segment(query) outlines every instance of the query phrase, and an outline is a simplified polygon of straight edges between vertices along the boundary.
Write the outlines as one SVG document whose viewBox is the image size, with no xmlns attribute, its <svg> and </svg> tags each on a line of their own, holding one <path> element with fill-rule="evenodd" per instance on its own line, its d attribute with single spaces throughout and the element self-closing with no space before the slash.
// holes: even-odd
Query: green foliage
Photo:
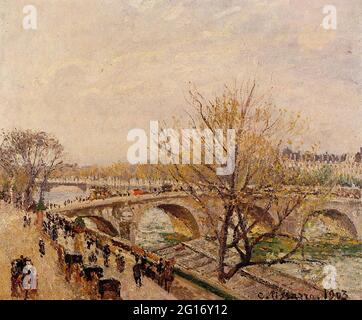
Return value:
<svg viewBox="0 0 362 320">
<path fill-rule="evenodd" d="M 346 239 L 337 244 L 331 243 L 324 241 L 309 243 L 305 244 L 304 249 L 304 253 L 305 257 L 310 259 L 317 260 L 325 260 L 331 257 L 362 257 L 362 243 L 356 243 L 352 241 Z"/>
<path fill-rule="evenodd" d="M 337 177 L 337 184 L 343 187 L 355 187 L 362 188 L 362 180 L 354 177 L 341 175 Z"/>
<path fill-rule="evenodd" d="M 362 244 L 348 238 L 341 237 L 336 234 L 326 234 L 322 240 L 305 243 L 289 260 L 299 260 L 305 258 L 315 260 L 325 260 L 331 257 L 341 256 L 358 257 L 362 257 Z M 272 239 L 268 239 L 258 244 L 255 248 L 254 257 L 255 261 L 275 258 L 290 251 L 293 246 L 293 241 L 277 237 Z M 335 243 L 335 239 L 339 239 L 337 243 Z"/>
<path fill-rule="evenodd" d="M 171 245 L 175 245 L 182 242 L 186 241 L 190 240 L 192 240 L 184 235 L 177 233 L 163 233 L 161 232 L 160 234 L 166 242 L 170 244 Z"/>
<path fill-rule="evenodd" d="M 319 168 L 312 170 L 307 170 L 306 168 L 296 167 L 290 169 L 284 183 L 287 185 L 314 186 L 324 186 L 331 185 L 336 183 L 336 179 L 335 175 L 331 166 L 326 164 Z"/>
<path fill-rule="evenodd" d="M 83 228 L 82 229 L 86 227 L 84 220 L 82 217 L 77 217 L 74 222 L 74 226 L 79 228 Z"/>
<path fill-rule="evenodd" d="M 320 185 L 326 185 L 332 182 L 333 182 L 333 172 L 331 167 L 327 165 L 324 165 L 323 167 L 317 170 L 316 170 L 315 174 L 317 181 Z"/>
<path fill-rule="evenodd" d="M 41 211 L 46 210 L 46 207 L 43 201 L 42 200 L 38 202 L 37 205 L 37 210 L 43 210 Z"/>
<path fill-rule="evenodd" d="M 271 259 L 275 259 L 286 254 L 287 253 L 292 250 L 295 245 L 295 241 L 287 238 L 281 237 L 275 237 L 273 238 L 266 239 L 257 244 L 254 249 L 254 253 L 253 260 L 256 261 L 261 261 Z"/>
<path fill-rule="evenodd" d="M 198 278 L 197 277 L 183 271 L 177 267 L 174 267 L 174 273 L 186 279 L 200 287 L 206 290 L 211 292 L 216 295 L 226 300 L 237 300 L 238 298 L 230 294 L 218 287 Z"/>
</svg>

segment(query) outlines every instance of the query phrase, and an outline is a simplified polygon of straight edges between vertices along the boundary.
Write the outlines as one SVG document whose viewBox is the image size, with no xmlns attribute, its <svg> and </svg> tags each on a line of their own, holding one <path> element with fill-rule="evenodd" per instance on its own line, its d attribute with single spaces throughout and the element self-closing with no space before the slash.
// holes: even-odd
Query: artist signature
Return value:
<svg viewBox="0 0 362 320">
<path fill-rule="evenodd" d="M 301 293 L 296 293 L 288 291 L 279 291 L 273 290 L 267 293 L 261 292 L 258 293 L 258 298 L 264 300 L 347 300 L 348 296 L 347 291 L 343 290 L 339 291 L 331 290 L 324 289 L 324 294 L 320 296 L 311 294 Z"/>
</svg>

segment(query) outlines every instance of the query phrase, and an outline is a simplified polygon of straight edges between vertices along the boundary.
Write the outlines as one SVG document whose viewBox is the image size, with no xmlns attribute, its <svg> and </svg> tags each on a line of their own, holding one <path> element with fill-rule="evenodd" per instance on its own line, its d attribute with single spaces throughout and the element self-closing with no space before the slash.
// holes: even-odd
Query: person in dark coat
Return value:
<svg viewBox="0 0 362 320">
<path fill-rule="evenodd" d="M 95 264 L 97 261 L 97 257 L 95 253 L 96 252 L 91 252 L 91 253 L 88 258 L 89 263 L 91 264 Z"/>
<path fill-rule="evenodd" d="M 38 246 L 39 244 L 39 249 L 40 257 L 43 257 L 45 254 L 45 245 L 44 241 L 40 238 L 39 241 Z"/>
<path fill-rule="evenodd" d="M 105 267 L 109 267 L 109 257 L 111 253 L 109 245 L 105 245 L 103 248 L 103 252 L 104 264 Z"/>
<path fill-rule="evenodd" d="M 58 238 L 58 233 L 56 225 L 54 225 L 52 229 L 52 232 L 51 237 L 53 241 L 56 241 Z"/>
<path fill-rule="evenodd" d="M 147 265 L 147 259 L 146 255 L 143 255 L 141 258 L 141 266 L 143 270 L 145 270 Z"/>
<path fill-rule="evenodd" d="M 135 282 L 137 287 L 141 287 L 142 285 L 142 278 L 141 265 L 138 263 L 136 263 L 133 267 L 133 273 Z"/>
<path fill-rule="evenodd" d="M 115 259 L 117 267 L 118 272 L 122 273 L 124 271 L 125 267 L 125 259 L 123 255 L 122 255 L 118 252 L 116 255 L 116 259 Z"/>
<path fill-rule="evenodd" d="M 164 272 L 165 266 L 164 262 L 162 258 L 160 258 L 159 263 L 158 263 L 156 268 L 157 272 L 158 279 L 158 283 L 161 287 L 163 284 L 164 277 Z"/>
<path fill-rule="evenodd" d="M 27 225 L 28 224 L 27 221 L 28 220 L 26 215 L 24 215 L 23 218 L 23 227 L 25 228 Z"/>
</svg>

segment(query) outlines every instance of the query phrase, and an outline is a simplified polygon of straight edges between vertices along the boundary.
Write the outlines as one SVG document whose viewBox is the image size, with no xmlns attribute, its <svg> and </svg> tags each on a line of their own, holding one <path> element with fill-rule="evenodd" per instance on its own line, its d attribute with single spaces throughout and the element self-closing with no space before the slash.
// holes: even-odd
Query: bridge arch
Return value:
<svg viewBox="0 0 362 320">
<path fill-rule="evenodd" d="M 148 205 L 143 205 L 133 209 L 133 223 L 134 231 L 138 230 L 138 227 L 144 214 L 149 211 L 153 209 L 159 209 L 163 211 L 169 218 L 172 225 L 173 229 L 176 233 L 181 234 L 191 239 L 199 238 L 201 233 L 200 228 L 194 213 L 191 209 L 186 206 L 182 204 L 172 203 L 152 203 Z M 135 240 L 135 234 L 131 237 Z"/>
<path fill-rule="evenodd" d="M 84 218 L 88 219 L 95 224 L 98 230 L 113 237 L 118 236 L 119 234 L 118 230 L 115 228 L 111 222 L 101 216 L 87 215 L 81 217 Z"/>
<path fill-rule="evenodd" d="M 343 213 L 336 209 L 322 209 L 324 210 L 319 210 L 314 212 L 314 221 L 320 217 L 326 217 L 338 223 L 339 228 L 345 231 L 347 231 L 350 236 L 354 239 L 358 239 L 358 232 L 356 227 L 352 220 L 351 220 L 347 214 Z"/>
<path fill-rule="evenodd" d="M 190 234 L 192 238 L 197 238 L 200 236 L 200 232 L 198 224 L 195 218 L 189 210 L 183 206 L 176 204 L 161 204 L 156 207 L 164 211 L 170 218 L 176 232 L 182 233 L 185 231 Z"/>
</svg>

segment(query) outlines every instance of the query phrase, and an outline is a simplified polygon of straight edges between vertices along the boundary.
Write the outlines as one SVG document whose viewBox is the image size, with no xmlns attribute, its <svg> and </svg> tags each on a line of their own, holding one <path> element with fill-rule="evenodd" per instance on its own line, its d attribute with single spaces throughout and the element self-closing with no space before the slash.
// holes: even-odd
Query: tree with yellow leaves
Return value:
<svg viewBox="0 0 362 320">
<path fill-rule="evenodd" d="M 174 181 L 183 185 L 185 191 L 197 201 L 208 218 L 208 222 L 218 245 L 218 279 L 223 282 L 227 281 L 244 267 L 252 265 L 271 265 L 284 262 L 299 250 L 303 244 L 306 225 L 315 215 L 312 210 L 306 212 L 305 208 L 308 192 L 297 187 L 292 190 L 284 185 L 290 175 L 288 164 L 282 157 L 281 148 L 291 141 L 300 131 L 299 116 L 290 116 L 286 111 L 277 109 L 271 101 L 268 95 L 257 95 L 258 88 L 255 82 L 250 82 L 238 88 L 225 87 L 223 94 L 210 100 L 206 99 L 200 92 L 194 89 L 190 90 L 190 119 L 188 126 L 197 131 L 203 142 L 201 157 L 204 161 L 206 154 L 212 154 L 215 160 L 219 156 L 215 151 L 215 145 L 221 146 L 224 152 L 228 151 L 226 139 L 220 138 L 216 131 L 222 129 L 224 133 L 229 129 L 235 130 L 234 171 L 227 175 L 218 175 L 216 165 L 206 161 L 196 164 L 175 164 L 162 167 Z M 263 242 L 274 238 L 287 239 L 292 245 L 281 255 L 274 255 L 261 259 L 256 254 L 258 246 Z M 299 219 L 299 231 L 293 235 L 285 232 L 285 225 L 289 218 L 294 215 Z M 222 212 L 216 212 L 209 208 L 210 197 L 204 197 L 205 193 L 211 195 L 222 203 Z M 236 262 L 227 261 L 227 256 L 231 253 L 238 258 Z M 205 132 L 213 133 L 214 141 L 206 138 Z M 160 148 L 167 148 L 167 141 L 160 144 Z M 195 155 L 189 154 L 190 159 Z"/>
</svg>

